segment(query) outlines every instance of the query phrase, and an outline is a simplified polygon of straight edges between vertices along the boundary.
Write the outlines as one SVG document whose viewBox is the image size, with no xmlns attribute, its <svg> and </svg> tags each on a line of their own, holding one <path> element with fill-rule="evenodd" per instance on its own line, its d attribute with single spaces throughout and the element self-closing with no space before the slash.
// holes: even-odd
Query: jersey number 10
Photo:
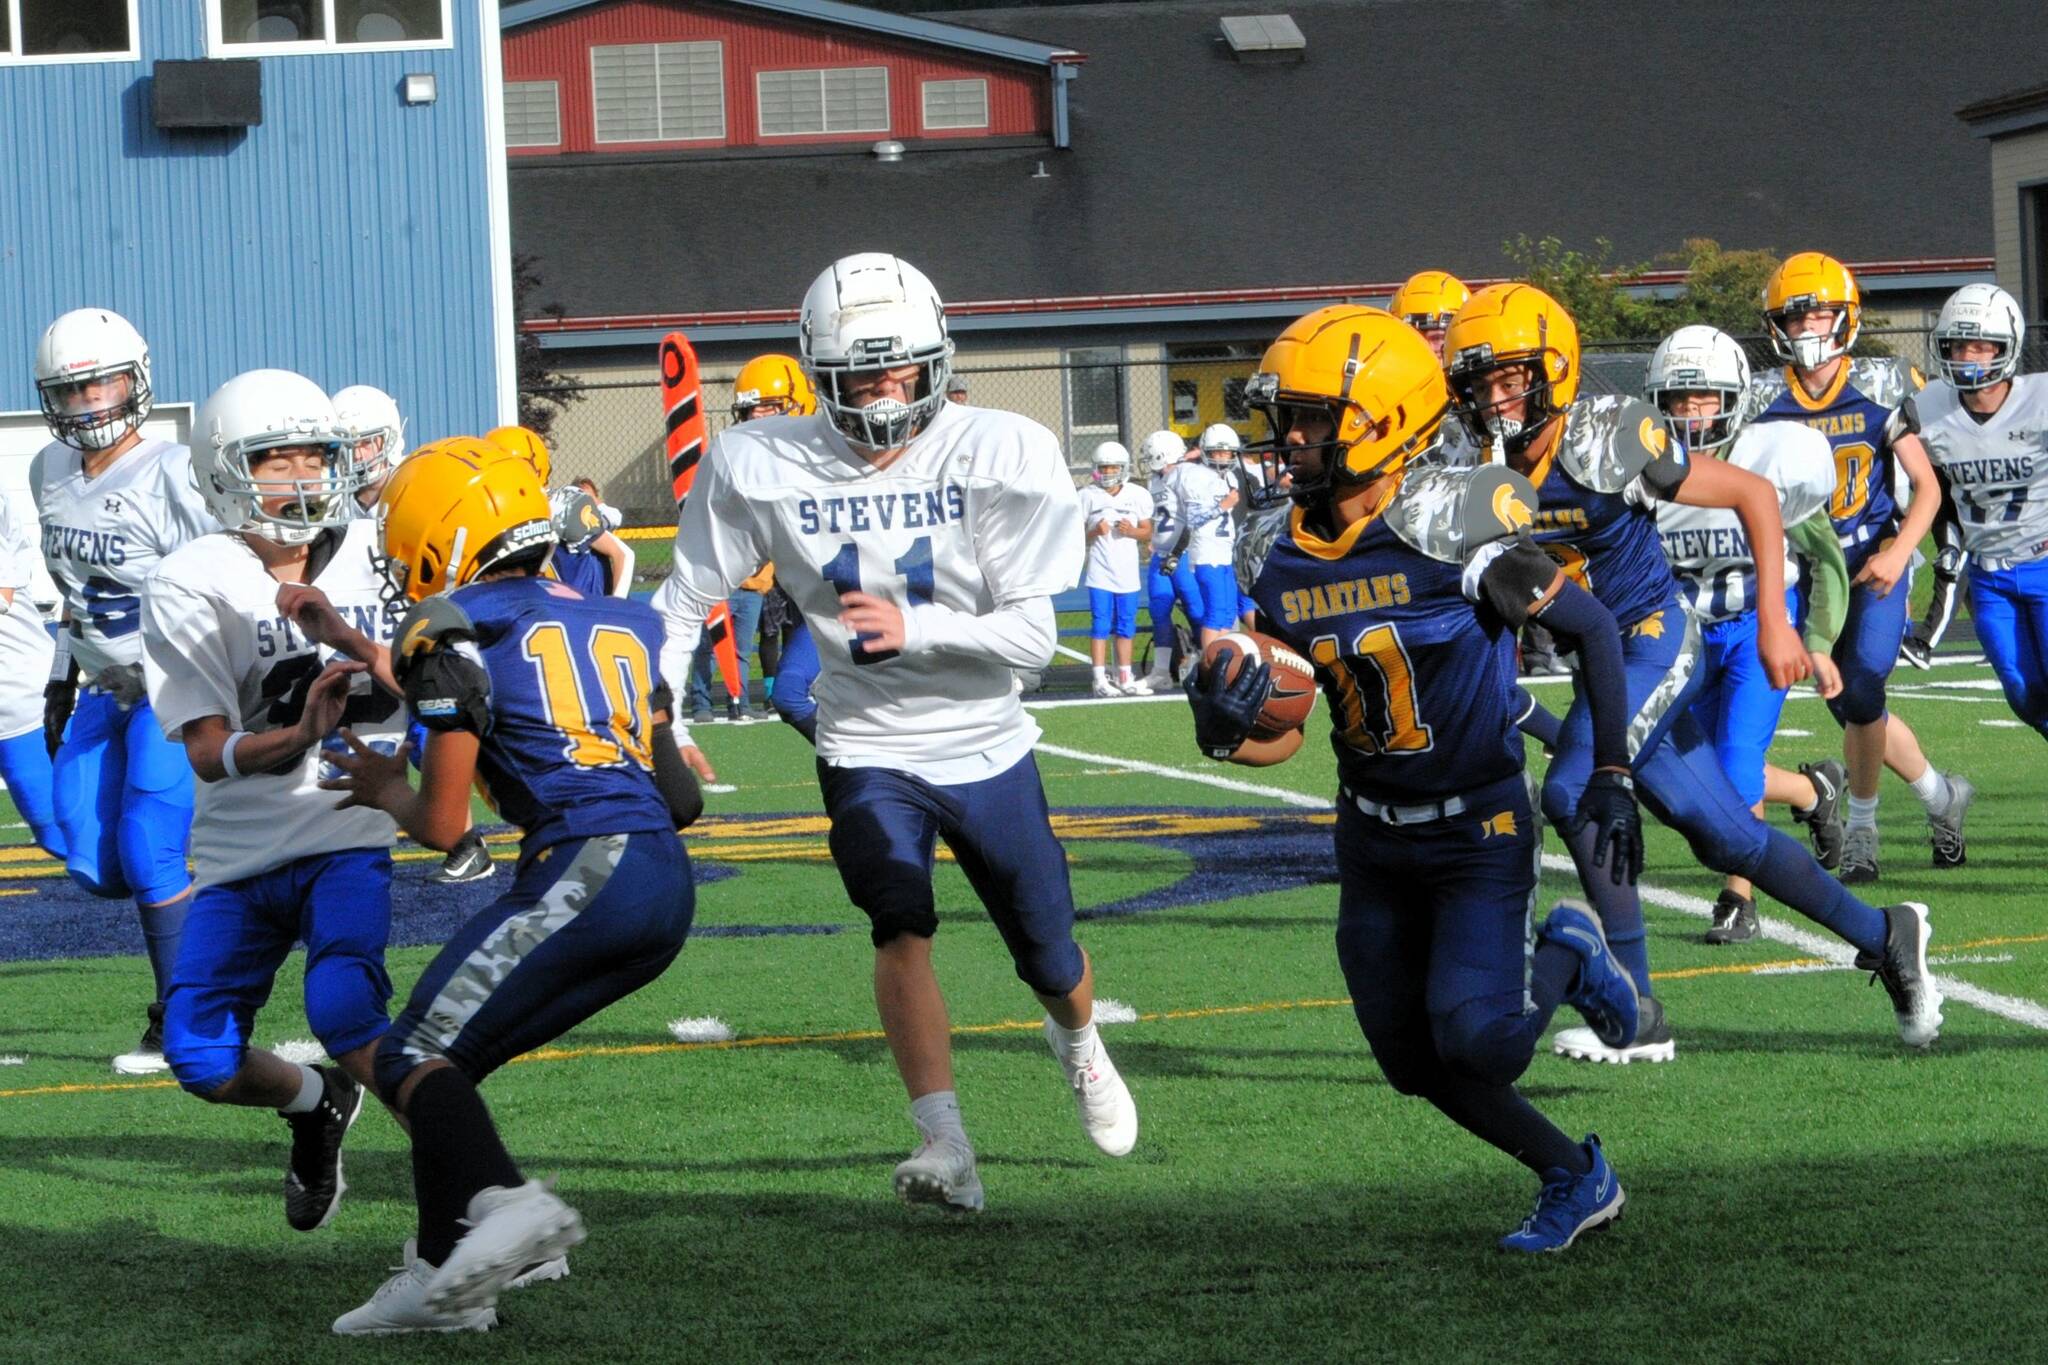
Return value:
<svg viewBox="0 0 2048 1365">
<path fill-rule="evenodd" d="M 592 628 L 583 662 L 593 665 L 605 710 L 599 729 L 585 701 L 584 679 L 570 650 L 568 632 L 564 625 L 552 621 L 531 627 L 522 641 L 522 653 L 537 668 L 543 705 L 548 721 L 564 734 L 564 756 L 584 767 L 618 766 L 627 754 L 644 770 L 652 767 L 649 739 L 653 726 L 649 697 L 652 685 L 647 649 L 631 631 L 602 625 Z"/>
</svg>

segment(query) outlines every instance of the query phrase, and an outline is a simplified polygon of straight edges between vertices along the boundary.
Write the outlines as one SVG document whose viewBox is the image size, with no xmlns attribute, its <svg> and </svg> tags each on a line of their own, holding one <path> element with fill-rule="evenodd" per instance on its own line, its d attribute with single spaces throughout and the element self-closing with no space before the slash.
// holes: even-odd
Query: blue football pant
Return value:
<svg viewBox="0 0 2048 1365">
<path fill-rule="evenodd" d="M 1135 637 L 1137 605 L 1140 595 L 1138 591 L 1118 592 L 1106 589 L 1089 588 L 1091 623 L 1090 634 L 1092 639 L 1105 640 L 1112 636 L 1127 640 Z"/>
<path fill-rule="evenodd" d="M 1765 757 L 1776 730 L 1788 691 L 1772 687 L 1756 649 L 1758 618 L 1753 611 L 1702 629 L 1703 658 L 1701 684 L 1690 711 L 1711 743 L 1722 768 L 1741 799 L 1752 807 L 1763 799 Z"/>
<path fill-rule="evenodd" d="M 682 948 L 694 914 L 694 891 L 689 859 L 678 836 L 666 830 L 572 839 L 525 857 L 508 892 L 468 920 L 435 956 L 376 1051 L 376 1074 L 380 1092 L 391 1102 L 410 1072 L 432 1060 L 446 1060 L 477 1084 L 506 1062 L 548 1042 L 660 976 Z"/>
<path fill-rule="evenodd" d="M 67 848 L 67 869 L 75 882 L 96 897 L 117 898 L 132 896 L 142 904 L 160 904 L 177 898 L 191 885 L 186 862 L 194 800 L 194 778 L 182 745 L 165 739 L 146 700 L 122 711 L 109 693 L 91 687 L 82 691 L 53 765 L 52 786 L 56 820 Z"/>
<path fill-rule="evenodd" d="M 1199 628 L 1203 620 L 1205 606 L 1193 566 L 1183 554 L 1170 577 L 1163 572 L 1161 559 L 1156 554 L 1147 562 L 1146 589 L 1153 632 L 1155 668 L 1164 667 L 1159 661 L 1162 652 L 1169 658 L 1175 643 L 1171 614 L 1177 600 L 1191 629 Z"/>
<path fill-rule="evenodd" d="M 1999 679 L 2013 714 L 2048 738 L 2048 558 L 2000 570 L 1988 570 L 1972 564 L 1969 576 L 1970 603 L 1977 635 Z"/>
<path fill-rule="evenodd" d="M 1838 724 L 1871 724 L 1886 718 L 1885 685 L 1897 662 L 1906 627 L 1912 574 L 1902 575 L 1889 594 L 1880 594 L 1870 585 L 1853 585 L 1843 628 L 1832 653 L 1843 678 L 1843 691 L 1826 703 Z M 1861 563 L 1852 562 L 1852 576 Z"/>
<path fill-rule="evenodd" d="M 0 741 L 0 780 L 4 780 L 8 793 L 28 826 L 35 843 L 54 858 L 65 860 L 67 851 L 64 835 L 56 819 L 53 789 L 53 766 L 42 729 L 35 729 Z"/>
<path fill-rule="evenodd" d="M 870 918 L 872 942 L 879 948 L 904 933 L 931 938 L 939 928 L 932 882 L 936 840 L 943 837 L 1010 951 L 1018 977 L 1040 995 L 1063 998 L 1080 984 L 1086 967 L 1073 935 L 1075 911 L 1064 850 L 1051 830 L 1049 812 L 1034 758 L 1028 753 L 1008 769 L 986 780 L 952 785 L 935 785 L 902 771 L 876 767 L 836 768 L 819 759 L 818 773 L 830 826 L 829 846 L 850 900 Z"/>
<path fill-rule="evenodd" d="M 1239 590 L 1234 568 L 1231 564 L 1195 566 L 1195 573 L 1203 604 L 1199 625 L 1206 630 L 1224 631 L 1235 629 L 1238 620 L 1237 609 Z"/>
<path fill-rule="evenodd" d="M 363 848 L 305 857 L 269 872 L 199 889 L 192 901 L 166 1006 L 165 1054 L 182 1087 L 198 1095 L 212 1094 L 237 1073 L 250 1044 L 253 1020 L 269 998 L 277 971 L 297 940 L 307 944 L 303 1002 L 312 1031 L 330 1057 L 339 1057 L 375 1041 L 385 1032 L 391 987 L 383 959 L 390 931 L 392 860 L 388 848 Z"/>
<path fill-rule="evenodd" d="M 781 718 L 815 744 L 817 705 L 813 696 L 813 687 L 821 666 L 813 634 L 806 623 L 799 621 L 786 640 L 771 695 L 772 704 Z"/>
</svg>

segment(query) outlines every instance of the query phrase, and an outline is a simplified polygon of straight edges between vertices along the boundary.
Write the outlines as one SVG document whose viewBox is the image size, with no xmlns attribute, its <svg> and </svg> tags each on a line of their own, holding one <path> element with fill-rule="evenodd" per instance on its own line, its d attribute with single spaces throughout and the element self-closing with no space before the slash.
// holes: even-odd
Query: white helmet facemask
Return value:
<svg viewBox="0 0 2048 1365">
<path fill-rule="evenodd" d="M 1660 343 L 1651 357 L 1645 383 L 1645 397 L 1663 416 L 1668 429 L 1681 448 L 1693 454 L 1719 453 L 1732 444 L 1749 417 L 1749 363 L 1740 345 L 1732 338 L 1708 325 L 1691 325 L 1680 329 Z M 1714 393 L 1720 397 L 1719 411 L 1712 415 L 1684 418 L 1671 412 L 1671 405 L 1685 394 Z"/>
<path fill-rule="evenodd" d="M 909 263 L 884 253 L 865 253 L 842 258 L 818 276 L 805 296 L 800 319 L 800 352 L 817 390 L 819 408 L 850 443 L 873 451 L 904 446 L 925 428 L 942 406 L 954 348 L 947 331 L 942 301 L 928 279 Z M 859 403 L 850 391 L 874 372 L 915 366 L 917 371 L 907 384 L 908 398 L 882 397 Z"/>
<path fill-rule="evenodd" d="M 393 398 L 383 391 L 368 385 L 353 385 L 338 391 L 332 398 L 337 419 L 350 438 L 349 442 L 356 471 L 360 477 L 360 488 L 378 488 L 405 455 L 404 421 Z"/>
<path fill-rule="evenodd" d="M 1971 391 L 1992 387 L 2011 378 L 2019 366 L 2025 331 L 2024 317 L 2015 298 L 1995 285 L 1973 284 L 1962 287 L 1944 303 L 1932 331 L 1936 361 L 1942 376 L 1958 390 Z M 1992 359 L 1966 362 L 1953 358 L 1953 351 L 1964 342 L 1987 342 L 1999 347 Z"/>
<path fill-rule="evenodd" d="M 34 374 L 44 418 L 55 439 L 81 451 L 101 451 L 113 447 L 141 426 L 154 405 L 148 347 L 134 327 L 117 314 L 101 309 L 78 309 L 60 316 L 44 332 L 35 355 Z M 126 376 L 126 393 L 116 401 L 86 408 L 83 395 L 86 384 Z"/>
<path fill-rule="evenodd" d="M 228 529 L 259 535 L 284 545 L 306 544 L 327 527 L 342 525 L 350 519 L 349 501 L 364 481 L 353 455 L 354 433 L 340 422 L 326 393 L 308 379 L 288 371 L 255 370 L 231 379 L 202 405 L 193 428 L 193 478 L 213 515 Z M 323 454 L 321 474 L 312 478 L 258 478 L 253 468 L 268 451 L 312 446 Z M 283 498 L 274 509 L 265 504 Z"/>
</svg>

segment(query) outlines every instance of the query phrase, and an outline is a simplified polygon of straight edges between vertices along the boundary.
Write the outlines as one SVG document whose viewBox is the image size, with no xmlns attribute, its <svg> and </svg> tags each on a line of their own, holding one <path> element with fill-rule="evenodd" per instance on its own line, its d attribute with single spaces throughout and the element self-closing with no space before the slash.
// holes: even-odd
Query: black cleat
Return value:
<svg viewBox="0 0 2048 1365">
<path fill-rule="evenodd" d="M 1931 813 L 1927 816 L 1932 854 L 1931 867 L 1942 871 L 1963 866 L 1967 863 L 1966 846 L 1963 828 L 1965 815 L 1975 796 L 1974 784 L 1959 774 L 1945 774 L 1949 800 L 1939 814 Z"/>
<path fill-rule="evenodd" d="M 437 884 L 456 884 L 489 878 L 495 870 L 493 861 L 480 834 L 472 830 L 464 835 L 450 852 L 441 867 L 428 875 L 428 881 Z"/>
<path fill-rule="evenodd" d="M 1881 954 L 1857 952 L 1855 967 L 1873 973 L 1873 979 L 1881 983 L 1891 999 L 1901 1040 L 1910 1047 L 1925 1048 L 1937 1039 L 1943 1019 L 1941 1008 L 1945 998 L 1927 968 L 1927 946 L 1932 936 L 1925 904 L 1908 902 L 1883 908 L 1887 923 L 1886 943 Z"/>
<path fill-rule="evenodd" d="M 1721 945 L 1751 941 L 1760 935 L 1760 927 L 1754 900 L 1724 888 L 1713 907 L 1713 922 L 1703 938 L 1708 945 Z"/>
<path fill-rule="evenodd" d="M 315 1067 L 325 1082 L 322 1098 L 311 1112 L 280 1115 L 292 1130 L 292 1149 L 284 1180 L 286 1217 L 291 1227 L 304 1233 L 316 1230 L 330 1221 L 347 1186 L 342 1172 L 341 1149 L 344 1137 L 363 1108 L 365 1096 L 361 1086 L 338 1067 Z"/>
<path fill-rule="evenodd" d="M 1846 799 L 1846 768 L 1840 761 L 1831 759 L 1817 763 L 1800 765 L 1798 771 L 1812 782 L 1817 794 L 1817 804 L 1808 812 L 1793 811 L 1793 820 L 1807 828 L 1816 859 L 1826 871 L 1836 871 L 1841 861 L 1844 839 L 1843 807 Z"/>
</svg>

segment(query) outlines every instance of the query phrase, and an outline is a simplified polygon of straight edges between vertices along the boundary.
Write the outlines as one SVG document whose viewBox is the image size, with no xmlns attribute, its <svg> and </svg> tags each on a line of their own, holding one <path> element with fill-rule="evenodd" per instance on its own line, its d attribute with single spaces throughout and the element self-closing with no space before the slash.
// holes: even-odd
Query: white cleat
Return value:
<svg viewBox="0 0 2048 1365">
<path fill-rule="evenodd" d="M 1119 688 L 1123 695 L 1137 697 L 1154 695 L 1154 690 L 1149 678 L 1134 678 L 1127 682 L 1119 683 Z"/>
<path fill-rule="evenodd" d="M 436 1269 L 417 1258 L 415 1242 L 409 1238 L 404 1245 L 404 1265 L 374 1293 L 368 1302 L 334 1320 L 332 1332 L 342 1335 L 378 1336 L 417 1332 L 487 1331 L 497 1325 L 496 1309 L 489 1307 L 458 1312 L 438 1312 L 427 1305 L 427 1290 Z"/>
<path fill-rule="evenodd" d="M 1606 1045 L 1590 1028 L 1574 1027 L 1560 1030 L 1553 1041 L 1553 1053 L 1574 1060 L 1627 1066 L 1634 1062 L 1663 1063 L 1675 1060 L 1675 1040 L 1660 1003 L 1654 996 L 1639 997 L 1639 1022 L 1635 1039 L 1628 1045 L 1617 1048 Z"/>
<path fill-rule="evenodd" d="M 907 1205 L 934 1205 L 951 1214 L 981 1212 L 984 1206 L 984 1190 L 977 1174 L 973 1149 L 962 1139 L 927 1137 L 912 1155 L 895 1168 L 893 1180 L 896 1192 Z"/>
<path fill-rule="evenodd" d="M 1092 1058 L 1079 1065 L 1068 1062 L 1054 1029 L 1055 1023 L 1048 1015 L 1042 1028 L 1056 1058 L 1060 1061 L 1075 1098 L 1084 1130 L 1099 1149 L 1110 1156 L 1124 1156 L 1133 1149 L 1138 1131 L 1138 1113 L 1128 1089 L 1098 1038 Z"/>
<path fill-rule="evenodd" d="M 515 1188 L 491 1187 L 479 1192 L 470 1201 L 467 1220 L 471 1227 L 429 1281 L 428 1306 L 439 1312 L 454 1313 L 493 1306 L 500 1292 L 536 1264 L 553 1260 L 586 1238 L 580 1215 L 542 1182 L 530 1180 Z"/>
<path fill-rule="evenodd" d="M 1098 699 L 1116 698 L 1125 695 L 1118 685 L 1106 679 L 1093 681 L 1091 688 L 1092 696 Z"/>
<path fill-rule="evenodd" d="M 112 1059 L 112 1069 L 117 1074 L 125 1076 L 143 1076 L 159 1074 L 170 1069 L 162 1051 L 139 1049 L 118 1055 Z"/>
<path fill-rule="evenodd" d="M 570 1269 L 566 1254 L 532 1266 L 513 1279 L 506 1287 L 510 1289 L 520 1289 L 543 1283 L 562 1280 L 569 1277 Z"/>
</svg>

